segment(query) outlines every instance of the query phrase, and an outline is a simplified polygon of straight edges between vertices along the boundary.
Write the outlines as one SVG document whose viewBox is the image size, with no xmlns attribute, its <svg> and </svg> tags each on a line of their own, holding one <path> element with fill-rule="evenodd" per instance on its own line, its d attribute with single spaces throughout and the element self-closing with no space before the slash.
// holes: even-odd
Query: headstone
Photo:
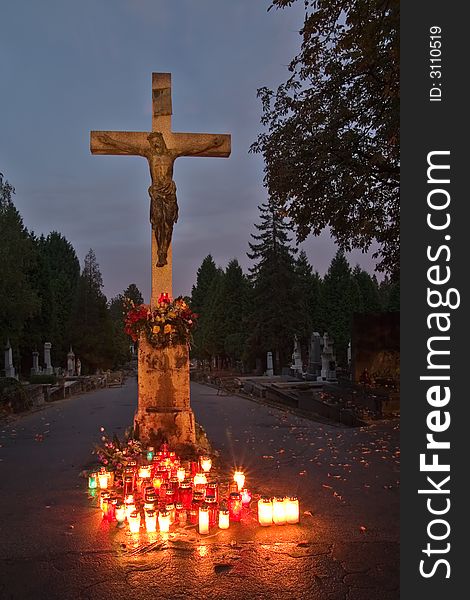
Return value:
<svg viewBox="0 0 470 600">
<path fill-rule="evenodd" d="M 313 332 L 311 336 L 310 342 L 309 353 L 309 361 L 308 365 L 307 372 L 310 375 L 315 379 L 321 375 L 321 335 L 317 332 Z"/>
<path fill-rule="evenodd" d="M 45 342 L 44 345 L 44 363 L 45 367 L 44 372 L 45 374 L 50 375 L 54 373 L 54 371 L 51 362 L 51 350 L 52 344 L 49 342 Z"/>
<path fill-rule="evenodd" d="M 274 375 L 273 362 L 273 356 L 272 352 L 267 352 L 267 364 L 266 375 L 268 376 L 272 376 Z"/>
<path fill-rule="evenodd" d="M 80 377 L 81 375 L 81 362 L 79 358 L 77 356 L 76 363 L 76 375 Z"/>
<path fill-rule="evenodd" d="M 292 355 L 292 359 L 291 370 L 296 374 L 302 373 L 303 369 L 301 353 L 300 344 L 296 335 L 294 341 L 294 349 Z"/>
<path fill-rule="evenodd" d="M 152 73 L 152 132 L 91 131 L 91 150 L 93 154 L 135 155 L 147 158 L 152 183 L 149 188 L 150 204 L 150 218 L 152 226 L 152 285 L 151 306 L 156 307 L 161 293 L 172 295 L 172 260 L 171 241 L 173 228 L 178 216 L 176 186 L 173 180 L 174 161 L 181 156 L 216 157 L 228 157 L 230 153 L 230 135 L 173 133 L 171 126 L 172 105 L 171 98 L 171 73 Z M 181 444 L 195 445 L 196 440 L 194 416 L 190 407 L 189 350 L 187 345 L 172 346 L 165 348 L 154 348 L 143 334 L 139 340 L 138 357 L 138 407 L 134 420 L 135 431 L 143 443 L 165 438 L 167 442 L 175 447 Z"/>
<path fill-rule="evenodd" d="M 12 378 L 17 378 L 16 372 L 13 364 L 13 360 L 12 347 L 8 338 L 7 343 L 5 350 L 5 377 Z"/>
<path fill-rule="evenodd" d="M 39 352 L 35 350 L 32 354 L 32 362 L 31 375 L 36 375 L 40 374 L 39 359 Z"/>
<path fill-rule="evenodd" d="M 75 375 L 76 366 L 75 359 L 75 355 L 73 351 L 72 346 L 70 346 L 70 349 L 68 354 L 67 355 L 67 376 L 71 377 Z"/>
<path fill-rule="evenodd" d="M 321 374 L 320 378 L 324 381 L 336 381 L 336 358 L 334 354 L 333 340 L 329 337 L 326 331 L 323 337 L 323 346 L 321 356 Z"/>
</svg>

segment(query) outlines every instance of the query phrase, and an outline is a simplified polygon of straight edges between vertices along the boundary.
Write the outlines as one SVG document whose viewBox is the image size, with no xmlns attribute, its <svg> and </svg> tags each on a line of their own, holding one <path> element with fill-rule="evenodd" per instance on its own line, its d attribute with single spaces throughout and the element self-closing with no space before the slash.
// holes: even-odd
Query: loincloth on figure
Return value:
<svg viewBox="0 0 470 600">
<path fill-rule="evenodd" d="M 178 218 L 178 209 L 176 193 L 176 186 L 173 180 L 165 180 L 151 185 L 148 190 L 151 199 L 150 210 L 150 219 L 157 244 L 158 259 L 157 266 L 164 266 L 167 262 L 167 255 L 169 246 L 171 242 L 173 227 Z"/>
</svg>

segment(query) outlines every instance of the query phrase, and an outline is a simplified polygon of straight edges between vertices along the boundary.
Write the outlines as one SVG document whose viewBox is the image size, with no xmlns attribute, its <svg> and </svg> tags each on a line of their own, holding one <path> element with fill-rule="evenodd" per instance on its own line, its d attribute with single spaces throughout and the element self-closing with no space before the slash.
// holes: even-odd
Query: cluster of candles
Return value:
<svg viewBox="0 0 470 600">
<path fill-rule="evenodd" d="M 150 446 L 146 453 L 146 460 L 129 462 L 121 477 L 115 481 L 114 474 L 103 467 L 100 471 L 89 474 L 88 483 L 90 489 L 100 489 L 99 500 L 104 520 L 117 522 L 117 527 L 125 527 L 126 520 L 131 533 L 138 533 L 144 524 L 147 532 L 152 533 L 158 530 L 162 533 L 168 533 L 171 527 L 188 525 L 197 526 L 200 534 L 209 534 L 211 528 L 228 529 L 231 522 L 241 522 L 243 509 L 249 509 L 252 502 L 252 492 L 245 487 L 245 473 L 239 469 L 235 471 L 227 493 L 222 496 L 218 481 L 211 477 L 212 461 L 210 457 L 204 456 L 183 466 L 175 452 L 169 450 L 164 443 L 158 453 Z M 273 498 L 261 497 L 257 503 L 259 524 L 265 526 L 299 522 L 299 503 L 297 497 Z"/>
</svg>

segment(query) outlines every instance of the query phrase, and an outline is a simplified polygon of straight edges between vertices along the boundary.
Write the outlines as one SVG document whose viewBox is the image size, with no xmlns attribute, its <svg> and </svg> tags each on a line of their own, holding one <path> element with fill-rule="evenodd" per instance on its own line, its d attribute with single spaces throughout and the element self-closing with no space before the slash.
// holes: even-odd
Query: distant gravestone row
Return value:
<svg viewBox="0 0 470 600">
<path fill-rule="evenodd" d="M 52 344 L 45 341 L 43 353 L 44 358 L 43 367 L 39 363 L 39 351 L 32 351 L 32 362 L 31 375 L 58 375 L 63 374 L 66 376 L 81 376 L 81 362 L 79 358 L 76 358 L 71 346 L 67 358 L 67 368 L 64 370 L 60 368 L 54 368 L 52 365 L 51 354 Z M 4 371 L 5 377 L 18 379 L 18 374 L 14 366 L 13 359 L 13 353 L 10 341 L 8 338 L 4 353 Z"/>
</svg>

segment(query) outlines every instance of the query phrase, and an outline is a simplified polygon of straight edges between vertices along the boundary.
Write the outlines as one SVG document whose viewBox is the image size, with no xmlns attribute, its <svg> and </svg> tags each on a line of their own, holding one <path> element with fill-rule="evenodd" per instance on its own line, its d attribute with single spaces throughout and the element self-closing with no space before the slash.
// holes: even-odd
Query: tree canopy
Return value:
<svg viewBox="0 0 470 600">
<path fill-rule="evenodd" d="M 290 77 L 275 92 L 265 87 L 258 90 L 263 109 L 262 123 L 266 129 L 252 146 L 252 151 L 262 153 L 265 161 L 265 183 L 273 203 L 286 212 L 296 230 L 298 241 L 303 241 L 310 232 L 318 236 L 326 227 L 343 251 L 359 248 L 366 251 L 375 239 L 378 243 L 378 268 L 396 280 L 399 270 L 399 0 L 352 0 L 346 3 L 339 0 L 304 0 L 306 9 L 300 53 L 289 64 Z M 273 0 L 272 7 L 282 8 L 292 5 L 295 0 Z"/>
</svg>

